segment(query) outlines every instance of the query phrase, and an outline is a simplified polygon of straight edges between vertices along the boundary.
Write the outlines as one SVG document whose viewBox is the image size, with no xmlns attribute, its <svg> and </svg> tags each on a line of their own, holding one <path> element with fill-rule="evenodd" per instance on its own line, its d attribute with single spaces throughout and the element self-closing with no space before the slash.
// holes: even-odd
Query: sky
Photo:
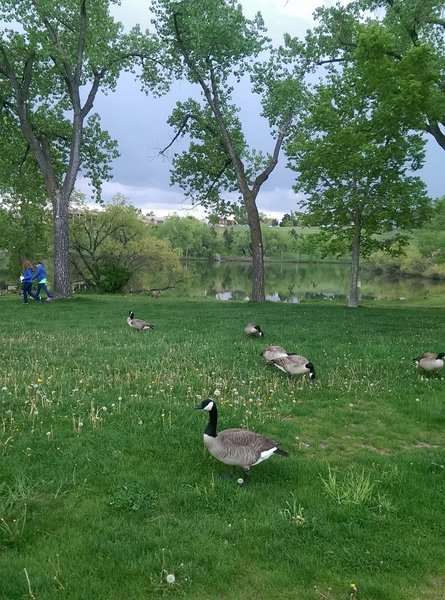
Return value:
<svg viewBox="0 0 445 600">
<path fill-rule="evenodd" d="M 153 211 L 158 217 L 170 214 L 204 216 L 202 209 L 193 209 L 180 188 L 170 186 L 171 160 L 175 147 L 170 150 L 168 157 L 161 157 L 158 151 L 169 143 L 172 137 L 172 130 L 166 122 L 178 99 L 182 101 L 192 95 L 190 85 L 184 82 L 175 82 L 169 94 L 155 99 L 143 93 L 133 75 L 123 74 L 120 78 L 116 91 L 107 95 L 99 94 L 93 110 L 100 114 L 103 128 L 119 143 L 120 157 L 113 162 L 112 180 L 103 184 L 103 199 L 107 202 L 117 193 L 123 194 L 130 203 L 146 212 Z M 283 34 L 287 32 L 294 36 L 304 37 L 306 30 L 313 25 L 312 13 L 317 6 L 335 4 L 331 1 L 311 0 L 239 0 L 247 17 L 252 17 L 257 11 L 261 12 L 270 37 L 278 44 L 282 42 Z M 278 165 L 260 191 L 257 200 L 258 211 L 279 219 L 282 215 L 298 209 L 298 196 L 291 190 L 296 175 L 285 167 L 286 157 L 282 153 Z M 252 97 L 240 97 L 243 107 L 243 126 L 248 143 L 253 147 L 271 153 L 275 142 L 270 136 L 266 122 L 259 117 L 259 103 Z M 425 181 L 429 193 L 433 198 L 445 195 L 445 181 L 441 174 L 444 162 L 443 151 L 431 140 L 427 145 L 427 158 L 424 169 L 418 173 Z M 139 22 L 142 29 L 150 29 L 149 0 L 122 0 L 121 5 L 113 8 L 113 15 L 128 29 Z M 80 177 L 75 188 L 89 196 L 91 192 L 86 181 Z M 182 146 L 176 145 L 178 152 Z"/>
</svg>

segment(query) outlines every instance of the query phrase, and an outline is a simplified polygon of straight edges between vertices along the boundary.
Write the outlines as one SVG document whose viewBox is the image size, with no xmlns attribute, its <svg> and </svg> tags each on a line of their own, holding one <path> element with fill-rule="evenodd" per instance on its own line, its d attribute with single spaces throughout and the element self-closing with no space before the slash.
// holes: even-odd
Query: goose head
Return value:
<svg viewBox="0 0 445 600">
<path fill-rule="evenodd" d="M 195 407 L 195 409 L 200 410 L 205 410 L 209 412 L 215 407 L 215 405 L 214 401 L 209 398 L 204 400 L 201 403 Z"/>
</svg>

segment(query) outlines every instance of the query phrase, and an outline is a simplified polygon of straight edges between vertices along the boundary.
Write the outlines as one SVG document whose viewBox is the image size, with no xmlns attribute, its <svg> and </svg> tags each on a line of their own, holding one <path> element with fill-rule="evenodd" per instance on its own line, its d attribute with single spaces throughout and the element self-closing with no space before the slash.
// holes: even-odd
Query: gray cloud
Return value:
<svg viewBox="0 0 445 600">
<path fill-rule="evenodd" d="M 105 96 L 99 93 L 94 110 L 100 114 L 103 126 L 118 143 L 121 156 L 113 163 L 113 181 L 104 184 L 104 199 L 109 200 L 116 193 L 122 193 L 135 205 L 147 211 L 153 210 L 159 214 L 175 211 L 179 214 L 190 212 L 190 205 L 186 203 L 181 189 L 169 185 L 172 152 L 183 149 L 179 143 L 169 151 L 170 158 L 160 156 L 159 151 L 171 141 L 172 131 L 167 124 L 167 119 L 177 101 L 186 99 L 197 92 L 185 82 L 175 82 L 170 92 L 162 98 L 155 99 L 141 92 L 139 83 L 129 74 L 122 74 L 116 92 Z M 277 42 L 281 42 L 283 33 L 288 30 L 292 35 L 302 35 L 311 24 L 311 13 L 321 2 L 314 0 L 299 1 L 295 0 L 241 0 L 248 17 L 261 10 L 270 34 Z M 281 160 L 258 196 L 259 211 L 275 216 L 298 209 L 298 196 L 291 191 L 296 175 L 285 167 L 286 160 L 283 154 Z M 251 146 L 266 152 L 272 152 L 273 145 L 266 122 L 260 118 L 259 102 L 248 89 L 241 86 L 236 91 L 237 98 L 243 104 L 242 115 L 246 138 Z M 425 181 L 431 196 L 436 197 L 445 194 L 441 169 L 444 160 L 443 152 L 433 140 L 427 143 L 427 158 L 424 170 L 417 172 Z M 128 27 L 140 22 L 143 28 L 148 28 L 150 19 L 147 0 L 132 0 L 114 8 L 115 16 Z M 85 181 L 80 179 L 76 188 L 89 195 L 89 190 Z M 203 214 L 198 210 L 195 214 Z"/>
</svg>

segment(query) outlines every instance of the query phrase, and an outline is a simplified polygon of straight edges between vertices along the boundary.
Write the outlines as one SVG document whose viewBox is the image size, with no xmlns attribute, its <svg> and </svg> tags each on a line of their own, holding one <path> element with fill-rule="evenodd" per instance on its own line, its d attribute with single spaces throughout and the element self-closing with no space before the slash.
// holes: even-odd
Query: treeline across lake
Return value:
<svg viewBox="0 0 445 600">
<path fill-rule="evenodd" d="M 409 240 L 403 251 L 397 254 L 387 254 L 382 251 L 370 253 L 364 260 L 367 269 L 380 274 L 393 275 L 405 275 L 438 279 L 445 279 L 445 198 L 434 204 L 430 220 L 417 230 L 405 233 Z M 169 239 L 172 245 L 179 249 L 184 259 L 211 259 L 217 257 L 246 260 L 250 258 L 250 237 L 247 227 L 242 225 L 209 225 L 191 217 L 184 218 L 172 216 L 156 226 L 157 234 L 163 239 Z M 263 224 L 262 229 L 266 260 L 289 261 L 324 260 L 350 261 L 349 254 L 327 254 L 320 240 L 319 234 L 322 228 L 297 225 L 282 227 Z M 389 237 L 395 233 L 389 230 L 385 235 Z"/>
<path fill-rule="evenodd" d="M 102 210 L 92 210 L 80 204 L 70 212 L 70 237 L 71 281 L 83 281 L 88 288 L 106 292 L 115 292 L 125 290 L 164 290 L 180 287 L 189 276 L 184 270 L 184 261 L 197 260 L 251 260 L 250 234 L 247 226 L 243 225 L 201 221 L 194 217 L 169 216 L 164 220 L 157 220 L 153 214 L 145 215 L 138 209 L 130 205 L 124 197 L 117 197 Z M 378 274 L 420 276 L 435 279 L 445 279 L 445 199 L 435 202 L 429 222 L 415 231 L 406 232 L 409 242 L 397 256 L 376 252 L 363 257 L 365 266 Z M 304 215 L 300 225 L 278 226 L 262 223 L 262 231 L 266 261 L 297 262 L 323 260 L 349 262 L 351 257 L 346 253 L 328 254 L 322 239 L 326 239 L 325 228 L 304 226 Z M 21 270 L 20 256 L 25 255 L 31 259 L 46 258 L 51 277 L 51 222 L 43 218 L 40 223 L 38 247 L 24 249 L 12 243 L 16 238 L 13 223 L 5 223 L 0 274 L 2 285 L 16 284 Z M 385 234 L 388 238 L 397 233 L 389 229 Z"/>
</svg>

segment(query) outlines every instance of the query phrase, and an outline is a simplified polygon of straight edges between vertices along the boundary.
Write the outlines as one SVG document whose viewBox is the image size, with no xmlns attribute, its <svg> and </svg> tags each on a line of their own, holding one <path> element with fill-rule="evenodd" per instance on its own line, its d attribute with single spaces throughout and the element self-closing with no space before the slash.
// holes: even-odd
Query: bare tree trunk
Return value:
<svg viewBox="0 0 445 600">
<path fill-rule="evenodd" d="M 359 216 L 356 216 L 354 223 L 354 235 L 352 247 L 351 266 L 350 286 L 348 303 L 348 307 L 354 308 L 358 307 L 358 291 L 359 269 L 360 253 L 361 231 L 361 225 Z"/>
<path fill-rule="evenodd" d="M 253 194 L 248 193 L 244 195 L 244 202 L 248 216 L 248 220 L 251 239 L 252 253 L 252 272 L 251 276 L 252 282 L 252 289 L 251 300 L 257 302 L 263 302 L 265 299 L 265 282 L 264 259 L 263 241 L 258 210 Z"/>
<path fill-rule="evenodd" d="M 69 262 L 69 230 L 68 209 L 69 203 L 62 195 L 61 191 L 57 190 L 54 195 L 53 202 L 54 232 L 54 292 L 56 296 L 69 299 L 72 295 L 72 291 L 70 281 Z"/>
</svg>

